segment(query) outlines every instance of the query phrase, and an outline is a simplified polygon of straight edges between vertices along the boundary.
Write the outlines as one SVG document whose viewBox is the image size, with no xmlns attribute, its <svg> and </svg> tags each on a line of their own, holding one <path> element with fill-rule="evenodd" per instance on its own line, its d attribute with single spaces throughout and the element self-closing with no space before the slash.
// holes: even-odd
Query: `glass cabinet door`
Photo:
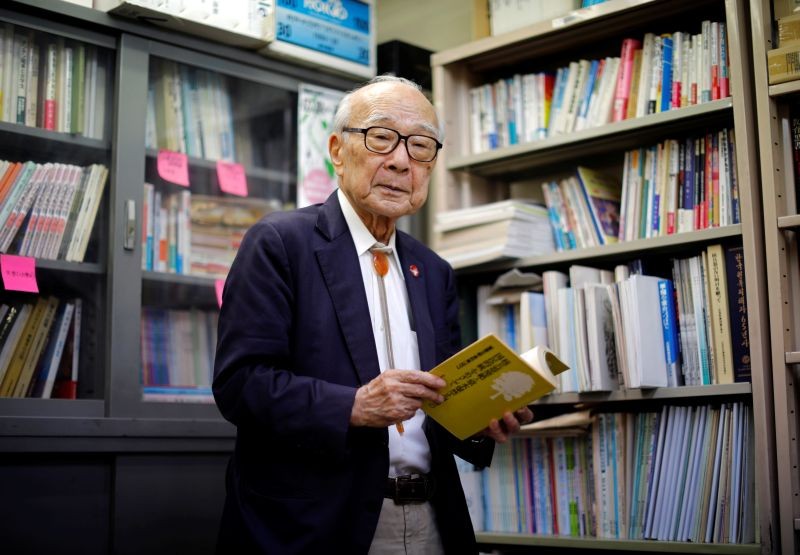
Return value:
<svg viewBox="0 0 800 555">
<path fill-rule="evenodd" d="M 0 10 L 0 252 L 3 271 L 20 279 L 5 282 L 0 294 L 0 408 L 3 414 L 26 412 L 25 402 L 9 401 L 5 398 L 89 399 L 94 401 L 36 405 L 36 414 L 102 413 L 106 317 L 106 260 L 109 213 L 108 205 L 111 113 L 115 59 L 114 39 Z"/>
<path fill-rule="evenodd" d="M 297 93 L 159 57 L 150 58 L 147 105 L 145 178 L 141 219 L 142 262 L 141 381 L 144 401 L 213 403 L 211 388 L 219 299 L 222 285 L 246 230 L 267 213 L 292 207 L 296 192 L 296 144 L 295 129 Z"/>
</svg>

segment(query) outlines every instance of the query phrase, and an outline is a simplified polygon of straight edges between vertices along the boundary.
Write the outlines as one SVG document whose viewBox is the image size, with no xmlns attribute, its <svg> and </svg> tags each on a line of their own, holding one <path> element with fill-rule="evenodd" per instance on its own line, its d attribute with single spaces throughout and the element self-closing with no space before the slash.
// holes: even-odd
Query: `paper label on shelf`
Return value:
<svg viewBox="0 0 800 555">
<path fill-rule="evenodd" d="M 157 164 L 158 175 L 164 180 L 188 188 L 190 184 L 189 179 L 188 156 L 182 153 L 162 149 L 158 151 Z"/>
<path fill-rule="evenodd" d="M 216 161 L 217 173 L 219 186 L 222 191 L 227 193 L 244 197 L 248 197 L 248 190 L 245 171 L 241 164 L 221 161 Z"/>
<path fill-rule="evenodd" d="M 223 306 L 222 305 L 222 298 L 225 281 L 225 279 L 216 279 L 215 282 L 215 288 L 216 296 L 219 307 Z"/>
<path fill-rule="evenodd" d="M 35 259 L 32 257 L 9 255 L 0 255 L 0 269 L 5 290 L 38 293 L 39 291 L 36 279 L 35 264 Z"/>
</svg>

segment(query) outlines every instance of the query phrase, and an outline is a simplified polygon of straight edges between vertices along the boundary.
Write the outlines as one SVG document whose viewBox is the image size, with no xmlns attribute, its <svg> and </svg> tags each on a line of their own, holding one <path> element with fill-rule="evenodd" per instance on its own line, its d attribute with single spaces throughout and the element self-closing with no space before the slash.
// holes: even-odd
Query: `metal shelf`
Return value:
<svg viewBox="0 0 800 555">
<path fill-rule="evenodd" d="M 45 270 L 54 271 L 74 273 L 92 274 L 101 275 L 106 273 L 106 269 L 104 264 L 95 263 L 73 262 L 69 262 L 61 260 L 36 259 L 36 268 Z"/>
<path fill-rule="evenodd" d="M 792 230 L 800 227 L 800 215 L 792 215 L 790 216 L 783 216 L 778 218 L 778 229 L 788 229 Z"/>
<path fill-rule="evenodd" d="M 506 259 L 480 265 L 472 266 L 454 264 L 454 268 L 458 270 L 460 274 L 494 272 L 516 268 L 536 269 L 574 263 L 589 262 L 595 264 L 602 259 L 628 259 L 638 254 L 657 251 L 684 250 L 687 245 L 694 243 L 702 243 L 740 236 L 742 231 L 741 223 L 730 226 L 720 227 L 684 233 L 617 243 L 601 246 L 559 252 L 533 257 L 517 259 Z"/>
<path fill-rule="evenodd" d="M 625 389 L 616 391 L 606 392 L 558 393 L 545 396 L 538 400 L 534 405 L 591 404 L 603 404 L 658 400 L 721 397 L 744 395 L 750 395 L 752 391 L 751 384 L 743 382 L 730 384 L 697 386 L 687 386 L 668 388 L 634 389 Z"/>
<path fill-rule="evenodd" d="M 293 182 L 296 180 L 296 175 L 291 173 L 265 168 L 246 167 L 245 172 L 248 178 L 266 181 L 273 181 L 282 182 L 286 181 Z M 217 161 L 194 157 L 188 157 L 189 167 L 194 168 L 203 169 L 209 171 L 216 171 L 216 165 Z M 146 153 L 148 158 L 157 158 L 158 150 L 147 148 Z"/>
<path fill-rule="evenodd" d="M 664 2 L 652 0 L 612 0 L 604 3 L 572 11 L 564 16 L 550 20 L 540 21 L 503 34 L 488 37 L 434 54 L 431 60 L 432 66 L 441 66 L 462 62 L 468 64 L 473 72 L 511 64 L 523 59 L 529 59 L 534 56 L 542 56 L 563 50 L 566 45 L 576 45 L 618 34 L 634 25 L 640 25 L 650 22 L 654 23 L 684 11 L 688 8 L 710 3 L 705 1 L 675 0 Z"/>
<path fill-rule="evenodd" d="M 506 533 L 478 532 L 475 536 L 480 547 L 531 546 L 570 550 L 597 550 L 624 551 L 657 553 L 670 552 L 675 553 L 757 555 L 761 553 L 761 546 L 757 544 L 702 544 L 686 542 L 675 542 L 640 540 L 616 540 L 600 538 L 575 538 Z"/>
<path fill-rule="evenodd" d="M 704 124 L 721 123 L 732 117 L 733 99 L 728 98 L 688 107 L 626 120 L 549 138 L 455 158 L 448 162 L 447 169 L 451 171 L 466 171 L 483 176 L 512 176 L 536 169 L 551 166 L 564 161 L 580 159 L 591 155 L 639 147 L 646 143 L 688 128 L 696 127 L 699 120 Z"/>
<path fill-rule="evenodd" d="M 769 97 L 778 97 L 786 95 L 794 94 L 800 92 L 800 80 L 795 80 L 775 85 L 769 86 Z"/>
</svg>

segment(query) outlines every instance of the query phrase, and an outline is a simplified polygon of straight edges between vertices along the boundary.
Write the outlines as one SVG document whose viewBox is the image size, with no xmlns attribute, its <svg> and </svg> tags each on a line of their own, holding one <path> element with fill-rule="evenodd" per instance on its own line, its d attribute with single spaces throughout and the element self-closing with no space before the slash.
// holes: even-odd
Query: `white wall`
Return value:
<svg viewBox="0 0 800 555">
<path fill-rule="evenodd" d="M 436 52 L 472 41 L 472 0 L 377 0 L 377 44 L 392 40 L 399 40 Z"/>
</svg>

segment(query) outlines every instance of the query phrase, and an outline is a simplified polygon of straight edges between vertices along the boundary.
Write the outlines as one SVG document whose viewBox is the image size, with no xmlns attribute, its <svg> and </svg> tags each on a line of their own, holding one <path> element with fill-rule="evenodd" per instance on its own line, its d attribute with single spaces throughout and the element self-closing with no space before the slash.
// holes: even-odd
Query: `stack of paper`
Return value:
<svg viewBox="0 0 800 555">
<path fill-rule="evenodd" d="M 547 210 L 543 206 L 520 200 L 507 200 L 479 206 L 445 212 L 438 215 L 435 230 L 442 233 L 438 253 L 456 268 L 479 264 L 506 257 L 523 258 L 553 252 L 555 247 L 549 225 Z"/>
</svg>

